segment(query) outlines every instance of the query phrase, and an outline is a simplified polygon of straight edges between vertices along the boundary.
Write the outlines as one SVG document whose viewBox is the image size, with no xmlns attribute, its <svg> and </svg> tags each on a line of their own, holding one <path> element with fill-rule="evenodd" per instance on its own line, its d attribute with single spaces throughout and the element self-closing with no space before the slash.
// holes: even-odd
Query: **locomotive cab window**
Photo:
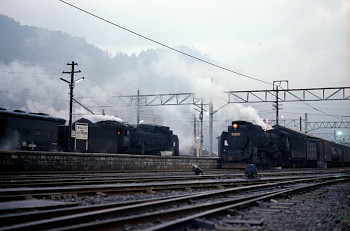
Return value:
<svg viewBox="0 0 350 231">
<path fill-rule="evenodd" d="M 40 129 L 36 129 L 35 133 L 35 137 L 41 137 L 42 135 L 42 130 Z"/>
</svg>

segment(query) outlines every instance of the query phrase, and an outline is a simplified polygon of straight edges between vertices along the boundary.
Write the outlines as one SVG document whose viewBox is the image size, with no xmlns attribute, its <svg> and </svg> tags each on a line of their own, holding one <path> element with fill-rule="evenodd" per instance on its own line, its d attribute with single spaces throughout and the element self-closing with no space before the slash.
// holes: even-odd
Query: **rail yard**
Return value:
<svg viewBox="0 0 350 231">
<path fill-rule="evenodd" d="M 1 176 L 0 181 L 0 230 L 210 230 L 234 231 L 241 230 L 346 230 L 350 228 L 350 201 L 349 197 L 350 157 L 349 147 L 281 127 L 266 132 L 260 126 L 244 121 L 233 121 L 228 130 L 223 132 L 219 141 L 219 155 L 215 157 L 180 155 L 178 139 L 168 127 L 156 126 L 139 126 L 135 127 L 109 120 L 94 123 L 83 119 L 76 127 L 73 138 L 67 131 L 67 126 L 57 125 L 56 122 L 63 123 L 62 119 L 36 114 L 2 111 L 1 124 L 8 126 L 2 132 L 2 142 L 7 143 L 9 135 L 15 130 L 20 137 L 11 149 L 0 151 Z M 78 131 L 83 130 L 89 131 L 84 141 L 78 139 Z"/>
<path fill-rule="evenodd" d="M 257 177 L 252 179 L 245 177 L 241 170 L 203 169 L 205 175 L 194 175 L 190 168 L 188 171 L 135 171 L 95 173 L 55 173 L 49 172 L 33 173 L 9 173 L 1 175 L 0 208 L 0 230 L 281 230 L 295 230 L 295 226 L 302 230 L 317 230 L 320 224 L 326 230 L 344 230 L 349 227 L 349 188 L 350 170 L 346 168 L 332 169 L 287 169 L 260 171 Z M 286 221 L 281 223 L 281 216 Z"/>
<path fill-rule="evenodd" d="M 0 27 L 4 30 L 0 39 L 0 231 L 20 230 L 79 231 L 99 230 L 144 231 L 341 231 L 350 230 L 350 138 L 349 33 L 350 0 L 330 4 L 326 1 L 288 1 L 250 4 L 245 1 L 200 1 L 196 2 L 124 1 L 62 1 L 35 1 L 3 0 L 0 9 Z"/>
</svg>

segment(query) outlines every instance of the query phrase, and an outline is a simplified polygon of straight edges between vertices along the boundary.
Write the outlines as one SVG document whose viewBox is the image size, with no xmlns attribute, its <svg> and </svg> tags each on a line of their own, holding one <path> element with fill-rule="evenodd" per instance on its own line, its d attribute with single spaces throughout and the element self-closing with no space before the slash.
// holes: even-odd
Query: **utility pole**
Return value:
<svg viewBox="0 0 350 231">
<path fill-rule="evenodd" d="M 193 132 L 194 138 L 194 157 L 198 156 L 197 155 L 197 121 L 195 113 L 193 118 L 194 120 L 194 134 Z"/>
<path fill-rule="evenodd" d="M 273 90 L 276 91 L 275 103 L 274 107 L 276 108 L 276 125 L 279 125 L 279 99 L 278 94 L 279 96 L 279 90 L 277 84 L 276 86 L 276 90 L 275 87 L 275 83 L 279 83 L 280 87 L 283 81 L 284 82 L 285 82 L 287 86 L 287 89 L 289 89 L 289 87 L 288 80 L 280 80 L 276 81 L 273 81 Z M 282 88 L 283 90 L 283 87 Z"/>
<path fill-rule="evenodd" d="M 69 127 L 68 148 L 69 152 L 71 148 L 70 145 L 71 136 L 72 126 L 72 122 L 73 104 L 73 100 L 74 94 L 73 96 L 73 91 L 76 81 L 74 81 L 74 75 L 75 73 L 79 73 L 82 71 L 75 71 L 74 68 L 78 64 L 73 61 L 71 62 L 73 63 L 68 63 L 67 65 L 71 66 L 71 70 L 70 72 L 66 72 L 64 71 L 61 73 L 66 74 L 70 74 L 71 76 L 70 81 L 64 80 L 66 79 L 60 78 L 60 79 L 68 83 L 69 83 L 70 93 L 70 100 L 69 119 Z M 80 78 L 83 79 L 84 79 L 84 77 Z"/>
<path fill-rule="evenodd" d="M 213 113 L 214 115 L 213 110 L 213 78 L 211 78 L 212 89 L 210 97 L 209 108 L 209 157 L 212 157 L 213 155 Z"/>
<path fill-rule="evenodd" d="M 305 118 L 304 131 L 306 134 L 308 131 L 308 116 L 306 112 L 305 114 Z"/>
<path fill-rule="evenodd" d="M 201 101 L 201 109 L 199 117 L 200 121 L 200 144 L 199 157 L 202 157 L 203 149 L 203 98 Z"/>
<path fill-rule="evenodd" d="M 278 97 L 278 86 L 276 86 L 276 125 L 279 125 L 279 107 L 278 102 L 279 104 Z"/>
<path fill-rule="evenodd" d="M 137 95 L 137 125 L 139 125 L 140 119 L 140 90 L 138 90 Z"/>
</svg>

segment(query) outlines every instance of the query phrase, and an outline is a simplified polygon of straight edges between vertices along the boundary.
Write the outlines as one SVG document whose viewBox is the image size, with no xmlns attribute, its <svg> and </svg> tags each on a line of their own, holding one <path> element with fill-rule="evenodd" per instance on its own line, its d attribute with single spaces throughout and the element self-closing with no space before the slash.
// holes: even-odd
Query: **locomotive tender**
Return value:
<svg viewBox="0 0 350 231">
<path fill-rule="evenodd" d="M 87 127 L 86 139 L 76 139 L 79 137 L 69 137 L 69 126 L 65 125 L 65 119 L 54 117 L 41 113 L 28 113 L 17 110 L 12 112 L 0 107 L 0 150 L 59 151 L 71 151 L 95 153 L 143 154 L 154 155 L 160 155 L 165 152 L 175 156 L 179 156 L 179 142 L 178 138 L 169 127 L 154 125 L 141 124 L 134 126 L 122 122 L 111 120 L 99 121 L 94 123 L 89 120 L 83 118 L 73 123 L 73 129 L 72 134 L 75 135 L 75 131 L 76 125 L 82 125 Z"/>
<path fill-rule="evenodd" d="M 0 149 L 11 150 L 29 150 L 48 151 L 57 149 L 57 126 L 65 124 L 65 120 L 60 118 L 54 117 L 41 113 L 26 113 L 23 111 L 18 110 L 12 111 L 7 111 L 6 109 L 0 108 Z"/>
<path fill-rule="evenodd" d="M 270 130 L 263 130 L 261 126 L 245 121 L 234 121 L 228 127 L 228 131 L 223 131 L 219 140 L 219 156 L 223 161 L 223 167 L 243 167 L 247 164 L 254 164 L 260 167 L 266 168 L 275 167 L 325 167 L 350 165 L 350 147 L 348 146 L 329 141 L 307 134 L 281 126 L 277 125 Z"/>
</svg>

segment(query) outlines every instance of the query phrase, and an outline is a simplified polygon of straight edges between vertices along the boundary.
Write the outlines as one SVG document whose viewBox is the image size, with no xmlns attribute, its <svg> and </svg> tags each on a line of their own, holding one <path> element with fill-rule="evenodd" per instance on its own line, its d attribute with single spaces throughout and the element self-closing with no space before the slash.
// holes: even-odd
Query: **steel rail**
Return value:
<svg viewBox="0 0 350 231">
<path fill-rule="evenodd" d="M 194 195 L 162 200 L 158 201 L 113 208 L 106 209 L 67 216 L 57 217 L 50 219 L 46 219 L 0 228 L 0 231 L 9 230 L 26 230 L 49 229 L 55 229 L 63 225 L 67 225 L 67 227 L 62 229 L 62 230 L 76 228 L 82 230 L 86 230 L 90 227 L 94 226 L 90 220 L 102 219 L 104 220 L 98 222 L 98 226 L 105 225 L 109 226 L 109 223 L 114 223 L 122 224 L 122 220 L 124 220 L 124 224 L 133 217 L 129 216 L 125 217 L 125 214 L 135 214 L 136 210 L 138 214 L 143 214 L 148 213 L 150 209 L 163 209 L 172 205 L 177 205 L 180 203 L 188 203 L 188 201 L 215 197 L 243 191 L 261 189 L 269 187 L 274 187 L 305 182 L 331 180 L 335 178 L 340 180 L 340 177 L 348 177 L 344 175 L 333 175 L 327 176 L 293 180 L 275 183 L 271 183 L 239 187 L 231 189 L 216 190 L 212 192 L 205 192 Z M 135 219 L 146 219 L 143 215 L 140 215 L 139 218 L 135 215 Z M 157 214 L 165 214 L 164 209 Z M 111 217 L 121 216 L 121 218 L 109 218 Z M 78 228 L 78 223 L 81 223 Z M 56 230 L 61 230 L 60 228 Z"/>
<path fill-rule="evenodd" d="M 295 176 L 291 177 L 280 177 L 249 180 L 251 179 L 231 179 L 209 180 L 203 181 L 199 180 L 180 182 L 155 182 L 149 183 L 111 184 L 103 184 L 103 183 L 96 185 L 81 185 L 71 186 L 53 187 L 31 188 L 24 187 L 22 188 L 0 188 L 0 201 L 21 200 L 28 197 L 41 198 L 51 198 L 60 197 L 60 195 L 74 195 L 78 196 L 89 195 L 95 195 L 97 191 L 107 194 L 127 194 L 145 192 L 153 191 L 182 190 L 191 188 L 192 189 L 215 188 L 219 186 L 224 187 L 232 187 L 238 184 L 251 184 L 258 180 L 261 182 L 266 181 L 287 180 L 292 178 L 296 179 L 306 176 Z M 320 175 L 310 175 L 306 177 L 312 178 Z"/>
<path fill-rule="evenodd" d="M 43 179 L 37 180 L 10 180 L 6 182 L 0 180 L 0 188 L 30 187 L 57 186 L 82 185 L 101 184 L 101 183 L 105 184 L 138 183 L 154 182 L 175 181 L 179 181 L 202 180 L 228 178 L 235 178 L 242 177 L 244 174 L 240 174 L 232 175 L 224 174 L 222 175 L 206 175 L 200 176 L 190 175 L 162 177 L 161 176 L 153 177 L 134 177 L 120 178 L 116 177 L 112 179 L 111 178 L 79 179 L 62 179 L 57 178 L 42 180 Z"/>
<path fill-rule="evenodd" d="M 269 199 L 276 198 L 285 195 L 295 193 L 306 190 L 311 190 L 312 188 L 316 188 L 325 185 L 331 184 L 338 183 L 342 181 L 348 180 L 350 179 L 346 179 L 340 178 L 342 179 L 337 179 L 326 182 L 316 183 L 311 185 L 303 186 L 293 189 L 282 190 L 274 193 L 263 195 L 259 197 L 255 198 L 248 198 L 247 200 L 224 206 L 209 210 L 199 213 L 180 218 L 147 228 L 142 229 L 145 231 L 158 231 L 174 229 L 176 227 L 187 225 L 190 225 L 194 219 L 202 217 L 211 216 L 222 213 L 230 209 L 238 208 L 242 206 L 248 206 L 259 201 L 263 201 Z"/>
<path fill-rule="evenodd" d="M 71 215 L 86 212 L 96 211 L 106 209 L 126 206 L 144 203 L 170 199 L 185 196 L 183 195 L 179 195 L 177 196 L 161 197 L 142 200 L 136 200 L 119 202 L 115 202 L 104 204 L 99 204 L 83 206 L 72 207 L 58 208 L 41 211 L 34 211 L 23 213 L 8 214 L 4 215 L 0 215 L 0 224 L 3 226 L 7 226 L 14 225 L 20 223 L 31 222 L 39 220 L 48 219 L 54 217 Z M 194 195 L 197 193 L 193 193 L 190 195 Z"/>
<path fill-rule="evenodd" d="M 36 179 L 34 176 L 26 177 L 21 176 L 21 177 L 16 176 L 14 177 L 0 177 L 0 188 L 30 187 L 53 187 L 58 186 L 81 185 L 99 184 L 128 183 L 144 183 L 148 182 L 181 181 L 197 180 L 220 179 L 232 179 L 239 178 L 243 177 L 244 173 L 232 173 L 230 174 L 226 173 L 224 174 L 207 174 L 199 176 L 191 174 L 192 175 L 187 175 L 153 176 L 127 176 L 99 175 L 95 176 L 87 175 L 79 175 L 75 177 L 69 176 L 54 176 L 44 177 L 40 176 Z M 312 174 L 323 173 L 323 171 L 318 171 L 313 171 L 284 172 L 260 172 L 259 175 L 268 176 L 291 175 Z M 332 172 L 329 170 L 328 174 Z"/>
</svg>

